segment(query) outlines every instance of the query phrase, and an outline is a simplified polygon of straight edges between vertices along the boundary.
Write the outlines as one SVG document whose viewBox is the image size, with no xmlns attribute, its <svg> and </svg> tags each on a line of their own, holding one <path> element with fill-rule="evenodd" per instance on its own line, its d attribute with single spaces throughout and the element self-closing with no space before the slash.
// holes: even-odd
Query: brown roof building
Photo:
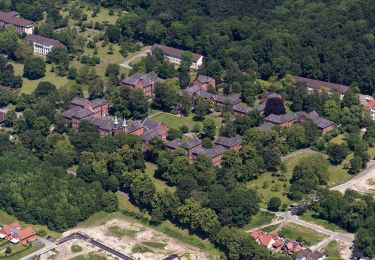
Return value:
<svg viewBox="0 0 375 260">
<path fill-rule="evenodd" d="M 40 56 L 45 56 L 54 48 L 67 48 L 59 41 L 54 39 L 48 38 L 41 36 L 32 34 L 28 34 L 25 38 L 26 41 L 30 42 L 33 46 L 34 54 Z"/>
<path fill-rule="evenodd" d="M 214 78 L 202 75 L 199 75 L 193 82 L 193 86 L 195 86 L 202 90 L 207 91 L 208 91 L 208 87 L 211 85 L 214 89 L 216 85 L 216 82 Z"/>
<path fill-rule="evenodd" d="M 297 76 L 292 76 L 292 78 L 293 82 L 298 83 L 304 83 L 307 87 L 311 89 L 315 89 L 319 90 L 324 89 L 332 91 L 337 91 L 342 95 L 343 95 L 349 90 L 349 86 L 327 82 L 323 81 L 306 78 Z"/>
<path fill-rule="evenodd" d="M 149 97 L 154 95 L 157 84 L 161 83 L 164 81 L 160 78 L 159 78 L 155 72 L 151 72 L 146 74 L 136 73 L 127 77 L 121 81 L 121 84 L 136 89 L 140 89 L 143 91 L 144 95 Z"/>
<path fill-rule="evenodd" d="M 158 44 L 154 44 L 151 50 L 153 50 L 157 48 L 161 49 L 164 53 L 165 58 L 168 60 L 172 63 L 176 64 L 180 64 L 182 60 L 181 61 L 182 54 L 185 52 L 182 50 Z M 192 54 L 192 63 L 191 68 L 197 70 L 203 63 L 203 56 L 199 54 L 193 53 Z"/>
<path fill-rule="evenodd" d="M 16 27 L 16 31 L 20 33 L 33 34 L 34 28 L 34 23 L 31 21 L 21 18 L 20 13 L 14 11 L 12 12 L 4 12 L 0 11 L 0 27 L 5 27 L 8 25 L 12 25 Z"/>
</svg>

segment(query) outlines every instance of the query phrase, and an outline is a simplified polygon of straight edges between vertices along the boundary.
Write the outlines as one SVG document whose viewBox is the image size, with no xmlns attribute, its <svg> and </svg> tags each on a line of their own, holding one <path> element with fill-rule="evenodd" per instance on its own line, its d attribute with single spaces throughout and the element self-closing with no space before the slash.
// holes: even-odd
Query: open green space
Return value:
<svg viewBox="0 0 375 260">
<path fill-rule="evenodd" d="M 0 210 L 0 224 L 9 224 L 15 222 L 17 222 L 23 227 L 31 226 L 37 234 L 41 231 L 43 230 L 46 231 L 46 236 L 50 236 L 54 238 L 58 238 L 61 234 L 61 233 L 54 231 L 53 231 L 49 229 L 45 226 L 41 225 L 36 225 L 32 224 L 22 221 L 18 220 L 15 216 L 9 214 L 2 210 Z"/>
<path fill-rule="evenodd" d="M 281 237 L 288 238 L 293 240 L 302 241 L 309 245 L 312 245 L 317 243 L 325 239 L 327 236 L 318 232 L 317 232 L 312 229 L 308 228 L 307 228 L 293 223 L 289 223 L 282 227 L 279 233 Z"/>
<path fill-rule="evenodd" d="M 42 244 L 37 246 L 33 242 L 30 247 L 29 245 L 13 244 L 7 241 L 4 243 L 0 243 L 0 259 L 15 260 L 17 260 L 38 250 L 39 250 L 45 246 Z M 8 246 L 11 250 L 11 254 L 5 254 L 5 250 Z"/>
<path fill-rule="evenodd" d="M 273 225 L 267 226 L 261 229 L 261 231 L 266 232 L 268 233 L 273 231 L 277 229 L 279 225 L 280 224 L 277 224 Z"/>
<path fill-rule="evenodd" d="M 347 172 L 349 171 L 344 169 L 343 165 L 339 165 L 335 166 L 334 165 L 330 165 L 328 169 L 328 173 L 329 177 L 328 183 L 327 183 L 329 187 L 331 187 L 339 185 L 346 182 L 352 178 L 354 176 Z"/>
<path fill-rule="evenodd" d="M 21 89 L 20 88 L 21 93 L 24 93 L 29 94 L 33 92 L 41 81 L 48 81 L 56 85 L 57 89 L 68 84 L 72 80 L 68 80 L 67 77 L 62 77 L 58 76 L 53 72 L 51 72 L 52 65 L 47 63 L 46 68 L 46 73 L 44 77 L 40 79 L 36 80 L 29 80 L 23 77 L 23 85 Z M 19 63 L 11 62 L 11 63 L 14 68 L 15 74 L 18 75 L 22 76 L 23 74 L 23 69 L 24 65 Z"/>
<path fill-rule="evenodd" d="M 241 228 L 241 230 L 248 231 L 246 230 L 251 230 L 265 225 L 271 223 L 275 216 L 271 213 L 266 211 L 261 211 L 256 214 L 256 215 L 252 217 L 250 223 Z"/>
<path fill-rule="evenodd" d="M 143 242 L 142 244 L 146 245 L 146 246 L 158 249 L 164 249 L 166 245 L 166 244 L 155 242 Z"/>
<path fill-rule="evenodd" d="M 348 232 L 335 224 L 329 222 L 325 220 L 317 218 L 314 211 L 309 210 L 309 211 L 306 212 L 299 218 L 305 221 L 309 222 L 322 226 L 327 229 L 332 231 L 339 232 L 347 233 Z"/>
<path fill-rule="evenodd" d="M 179 128 L 184 125 L 188 126 L 190 131 L 197 123 L 202 129 L 203 122 L 201 121 L 195 121 L 194 118 L 194 114 L 190 112 L 189 116 L 182 116 L 174 115 L 162 112 L 161 112 L 149 117 L 157 121 L 162 122 L 171 128 Z M 214 116 L 212 115 L 208 115 L 207 118 L 213 118 L 216 124 L 218 128 L 219 127 L 222 119 Z"/>
<path fill-rule="evenodd" d="M 135 237 L 138 231 L 130 229 L 125 229 L 121 228 L 118 226 L 112 226 L 108 228 L 109 234 L 116 237 L 120 239 L 126 236 L 129 237 Z"/>
<path fill-rule="evenodd" d="M 326 254 L 327 258 L 327 260 L 340 260 L 342 259 L 340 253 L 340 248 L 339 243 L 335 240 L 333 240 L 325 247 L 321 250 Z"/>
<path fill-rule="evenodd" d="M 147 163 L 145 172 L 152 180 L 155 186 L 158 191 L 163 191 L 166 189 L 173 192 L 176 190 L 176 187 L 172 186 L 168 186 L 165 182 L 159 179 L 155 178 L 155 171 L 157 167 L 156 165 L 151 163 Z"/>
</svg>

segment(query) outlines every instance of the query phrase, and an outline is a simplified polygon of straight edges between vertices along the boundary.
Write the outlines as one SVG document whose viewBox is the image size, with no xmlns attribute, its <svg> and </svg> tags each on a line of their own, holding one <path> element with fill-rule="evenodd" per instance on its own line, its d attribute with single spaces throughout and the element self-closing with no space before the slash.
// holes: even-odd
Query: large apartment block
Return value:
<svg viewBox="0 0 375 260">
<path fill-rule="evenodd" d="M 67 48 L 60 41 L 53 39 L 48 38 L 41 36 L 32 34 L 28 34 L 25 38 L 26 41 L 30 42 L 33 46 L 33 50 L 35 55 L 40 56 L 45 56 L 54 48 Z"/>
</svg>

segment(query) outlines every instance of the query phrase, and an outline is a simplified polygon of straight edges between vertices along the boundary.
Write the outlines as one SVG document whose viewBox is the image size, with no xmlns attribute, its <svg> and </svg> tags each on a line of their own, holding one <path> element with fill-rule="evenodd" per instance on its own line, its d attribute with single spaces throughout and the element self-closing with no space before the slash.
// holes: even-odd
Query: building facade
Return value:
<svg viewBox="0 0 375 260">
<path fill-rule="evenodd" d="M 4 12 L 0 11 L 0 27 L 5 27 L 9 25 L 13 25 L 18 33 L 33 34 L 34 30 L 34 23 L 31 21 L 21 18 L 20 13 L 14 11 L 10 12 Z"/>
<path fill-rule="evenodd" d="M 53 39 L 48 38 L 41 36 L 32 34 L 28 34 L 25 38 L 26 41 L 30 42 L 33 46 L 34 55 L 41 56 L 47 56 L 49 52 L 50 52 L 55 48 L 67 48 L 60 41 Z"/>
<path fill-rule="evenodd" d="M 147 74 L 136 73 L 127 77 L 120 82 L 123 85 L 136 89 L 140 89 L 142 90 L 144 95 L 148 97 L 150 97 L 154 95 L 157 84 L 161 83 L 164 81 L 160 78 L 159 78 L 155 72 L 145 73 Z"/>
</svg>

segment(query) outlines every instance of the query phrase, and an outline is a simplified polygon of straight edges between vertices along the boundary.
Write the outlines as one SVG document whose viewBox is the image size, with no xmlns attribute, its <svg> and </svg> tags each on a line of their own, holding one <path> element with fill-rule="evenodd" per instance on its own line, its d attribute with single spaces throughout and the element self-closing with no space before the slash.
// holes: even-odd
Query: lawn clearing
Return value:
<svg viewBox="0 0 375 260">
<path fill-rule="evenodd" d="M 21 89 L 20 88 L 21 93 L 31 94 L 36 88 L 39 83 L 43 81 L 48 81 L 56 85 L 57 89 L 69 83 L 71 81 L 66 78 L 68 77 L 62 77 L 58 76 L 53 72 L 51 72 L 52 65 L 50 64 L 46 64 L 46 72 L 44 77 L 40 79 L 36 80 L 29 80 L 23 77 L 22 79 L 23 81 L 23 85 Z M 14 63 L 16 62 L 10 62 L 14 68 L 15 74 L 18 75 L 22 76 L 23 72 L 24 64 Z"/>
<path fill-rule="evenodd" d="M 201 121 L 195 121 L 194 118 L 194 114 L 190 112 L 189 116 L 179 116 L 170 114 L 168 113 L 160 112 L 156 114 L 150 117 L 150 118 L 160 122 L 162 122 L 171 128 L 179 128 L 184 125 L 188 126 L 189 130 L 191 130 L 197 123 L 202 129 L 203 122 Z M 222 119 L 214 116 L 213 115 L 209 115 L 205 118 L 210 118 L 214 119 L 215 122 L 217 127 L 219 127 Z"/>
<path fill-rule="evenodd" d="M 154 242 L 143 242 L 143 244 L 149 247 L 159 249 L 164 249 L 166 245 L 166 244 Z"/>
<path fill-rule="evenodd" d="M 276 225 L 272 225 L 262 228 L 261 231 L 266 232 L 268 233 L 273 231 L 277 229 L 278 228 L 279 224 L 274 224 Z"/>
<path fill-rule="evenodd" d="M 248 231 L 246 230 L 251 230 L 265 225 L 271 223 L 275 216 L 272 213 L 264 211 L 261 211 L 256 214 L 256 215 L 252 217 L 250 223 L 241 228 L 241 230 Z"/>
<path fill-rule="evenodd" d="M 138 232 L 138 231 L 130 229 L 125 229 L 121 228 L 118 226 L 112 226 L 108 228 L 108 230 L 110 234 L 111 235 L 121 239 L 121 238 L 125 236 L 130 237 L 135 237 L 135 236 Z"/>
<path fill-rule="evenodd" d="M 308 245 L 312 245 L 318 243 L 328 237 L 325 235 L 308 228 L 292 223 L 289 223 L 282 227 L 282 228 L 279 233 L 281 237 L 288 238 L 293 240 L 302 241 L 306 243 Z"/>
<path fill-rule="evenodd" d="M 145 246 L 141 245 L 140 245 L 136 244 L 138 245 L 133 246 L 132 251 L 132 253 L 143 253 L 152 252 L 152 250 Z"/>
<path fill-rule="evenodd" d="M 329 187 L 331 187 L 339 185 L 346 182 L 352 178 L 354 176 L 350 174 L 349 174 L 347 170 L 344 169 L 342 165 L 338 165 L 336 166 L 330 165 L 328 169 L 328 173 L 329 177 L 328 183 L 327 183 Z"/>
<path fill-rule="evenodd" d="M 332 240 L 327 246 L 322 249 L 322 253 L 323 251 L 327 256 L 327 260 L 340 260 L 342 259 L 340 253 L 340 247 L 339 243 L 335 240 Z"/>
<path fill-rule="evenodd" d="M 316 224 L 322 226 L 327 229 L 332 231 L 337 232 L 347 233 L 347 231 L 343 229 L 335 224 L 334 224 L 322 219 L 320 219 L 316 216 L 314 211 L 308 210 L 310 211 L 305 212 L 300 218 L 301 219 L 308 222 Z"/>
<path fill-rule="evenodd" d="M 87 255 L 81 255 L 73 258 L 70 260 L 106 260 L 108 259 L 104 256 L 99 255 L 94 253 L 90 253 Z"/>
<path fill-rule="evenodd" d="M 158 192 L 159 191 L 163 191 L 166 189 L 172 192 L 173 192 L 177 189 L 175 187 L 169 186 L 163 181 L 159 179 L 155 178 L 155 171 L 157 167 L 156 165 L 151 163 L 147 163 L 145 172 L 152 180 Z"/>
</svg>

